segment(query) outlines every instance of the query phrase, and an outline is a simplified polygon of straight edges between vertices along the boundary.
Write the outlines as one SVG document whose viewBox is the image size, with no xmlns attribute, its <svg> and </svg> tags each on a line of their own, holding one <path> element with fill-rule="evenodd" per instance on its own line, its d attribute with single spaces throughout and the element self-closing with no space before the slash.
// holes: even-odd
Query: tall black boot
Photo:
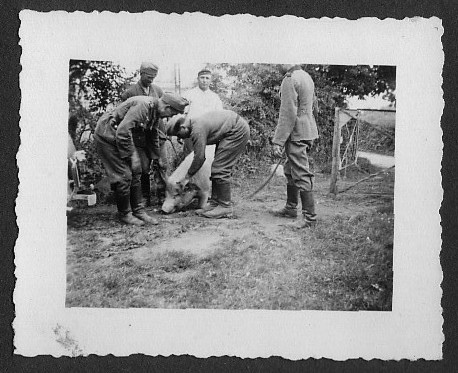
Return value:
<svg viewBox="0 0 458 373">
<path fill-rule="evenodd" d="M 142 173 L 141 176 L 141 188 L 142 194 L 146 204 L 146 206 L 150 206 L 151 204 L 151 190 L 150 179 L 150 175 L 146 173 Z"/>
<path fill-rule="evenodd" d="M 278 210 L 272 210 L 270 211 L 273 215 L 281 217 L 296 218 L 297 216 L 297 209 L 299 194 L 299 190 L 295 185 L 291 185 L 287 184 L 287 198 L 286 205 L 282 209 Z"/>
<path fill-rule="evenodd" d="M 145 210 L 142 196 L 141 185 L 131 187 L 130 200 L 131 205 L 133 213 L 133 216 L 137 218 L 146 223 L 155 225 L 159 222 L 154 218 L 148 215 Z"/>
<path fill-rule="evenodd" d="M 302 212 L 303 218 L 302 222 L 298 226 L 298 228 L 307 228 L 316 225 L 316 221 L 315 204 L 314 198 L 313 191 L 302 191 L 301 189 L 300 194 L 302 206 Z"/>
<path fill-rule="evenodd" d="M 127 224 L 135 225 L 140 226 L 144 225 L 143 221 L 140 220 L 133 216 L 130 207 L 130 195 L 119 195 L 119 192 L 115 192 L 117 208 L 118 210 L 118 217 L 121 222 Z"/>
<path fill-rule="evenodd" d="M 230 183 L 224 182 L 226 183 L 217 183 L 217 191 L 218 195 L 217 200 L 218 205 L 214 208 L 208 211 L 203 213 L 202 215 L 208 218 L 214 218 L 233 217 L 233 205 L 231 199 L 231 187 Z"/>
</svg>

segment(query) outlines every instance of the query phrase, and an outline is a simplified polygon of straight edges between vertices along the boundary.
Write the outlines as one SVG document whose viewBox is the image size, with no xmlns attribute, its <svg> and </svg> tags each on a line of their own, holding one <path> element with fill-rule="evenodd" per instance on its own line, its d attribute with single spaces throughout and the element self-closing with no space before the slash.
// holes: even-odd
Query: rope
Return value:
<svg viewBox="0 0 458 373">
<path fill-rule="evenodd" d="M 259 187 L 251 194 L 247 197 L 250 199 L 252 198 L 262 190 L 270 181 L 275 174 L 277 169 L 279 166 L 284 160 L 284 159 L 282 156 L 278 161 L 274 169 L 270 175 L 263 184 Z"/>
</svg>

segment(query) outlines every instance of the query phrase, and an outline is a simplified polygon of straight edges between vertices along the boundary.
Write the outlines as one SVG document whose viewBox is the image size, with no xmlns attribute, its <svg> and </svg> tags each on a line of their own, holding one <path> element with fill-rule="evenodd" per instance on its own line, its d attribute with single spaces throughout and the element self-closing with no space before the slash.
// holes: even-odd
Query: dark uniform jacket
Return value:
<svg viewBox="0 0 458 373">
<path fill-rule="evenodd" d="M 239 122 L 238 119 L 240 118 L 238 114 L 229 110 L 220 110 L 205 113 L 195 118 L 187 117 L 185 124 L 189 123 L 191 130 L 190 138 L 192 141 L 194 152 L 194 156 L 193 161 L 188 171 L 189 176 L 194 175 L 201 167 L 205 161 L 205 151 L 206 145 L 218 144 L 220 140 L 234 132 L 237 131 Z"/>
<path fill-rule="evenodd" d="M 318 138 L 317 126 L 313 114 L 313 107 L 315 98 L 314 87 L 314 83 L 310 75 L 299 67 L 295 67 L 286 74 L 282 82 L 280 90 L 281 97 L 281 101 L 278 124 L 276 130 L 272 143 L 283 146 L 287 140 L 295 141 L 308 140 L 312 140 Z"/>
<path fill-rule="evenodd" d="M 166 140 L 163 135 L 159 134 L 152 134 L 148 129 L 138 128 L 134 128 L 132 131 L 133 140 L 135 145 L 146 150 L 147 156 L 151 159 L 154 152 L 152 144 L 152 140 L 155 136 L 159 136 L 162 144 Z M 158 98 L 162 97 L 163 91 L 160 87 L 154 84 L 150 84 L 148 96 L 146 93 L 139 80 L 136 84 L 132 85 L 120 95 L 123 102 L 124 101 L 131 97 L 138 96 L 146 96 Z M 158 123 L 158 127 L 161 132 L 165 132 L 165 125 L 161 118 Z M 156 131 L 153 129 L 154 133 Z"/>
<path fill-rule="evenodd" d="M 112 110 L 102 115 L 97 124 L 94 135 L 97 140 L 106 142 L 117 146 L 121 158 L 129 158 L 134 152 L 134 146 L 132 134 L 133 129 L 148 129 L 153 135 L 151 142 L 153 150 L 159 149 L 159 140 L 157 135 L 157 131 L 151 131 L 153 128 L 157 128 L 159 117 L 157 111 L 158 99 L 146 96 L 136 96 L 128 99 Z"/>
<path fill-rule="evenodd" d="M 146 93 L 139 80 L 136 84 L 132 85 L 121 94 L 121 98 L 123 102 L 124 101 L 131 97 L 136 96 L 146 96 Z M 150 87 L 148 96 L 153 97 L 160 98 L 163 94 L 163 90 L 158 86 L 154 84 L 151 84 Z"/>
</svg>

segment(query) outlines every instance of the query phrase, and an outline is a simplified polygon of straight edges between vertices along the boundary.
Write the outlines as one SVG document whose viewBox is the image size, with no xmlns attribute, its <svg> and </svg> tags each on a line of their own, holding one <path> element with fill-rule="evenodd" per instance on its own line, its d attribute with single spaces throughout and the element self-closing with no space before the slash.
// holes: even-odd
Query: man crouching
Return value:
<svg viewBox="0 0 458 373">
<path fill-rule="evenodd" d="M 233 169 L 237 160 L 243 152 L 250 137 L 250 129 L 248 123 L 235 112 L 228 110 L 210 111 L 195 118 L 187 117 L 179 120 L 167 130 L 167 135 L 174 135 L 180 138 L 190 138 L 192 142 L 194 151 L 194 158 L 186 174 L 178 183 L 185 186 L 193 175 L 199 171 L 205 161 L 205 151 L 206 145 L 216 144 L 215 156 L 211 168 L 212 194 L 210 201 L 201 209 L 195 211 L 208 218 L 233 217 L 233 205 L 231 199 L 231 180 Z"/>
</svg>

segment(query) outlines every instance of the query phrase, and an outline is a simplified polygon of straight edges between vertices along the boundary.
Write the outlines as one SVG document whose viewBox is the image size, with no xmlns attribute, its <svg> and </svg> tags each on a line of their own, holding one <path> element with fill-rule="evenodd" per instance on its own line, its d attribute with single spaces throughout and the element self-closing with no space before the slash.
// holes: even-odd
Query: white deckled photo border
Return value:
<svg viewBox="0 0 458 373">
<path fill-rule="evenodd" d="M 439 210 L 442 200 L 441 173 L 442 145 L 441 116 L 444 105 L 442 97 L 442 69 L 444 58 L 441 42 L 443 31 L 441 20 L 437 18 L 387 19 L 365 18 L 352 21 L 338 18 L 306 19 L 290 16 L 262 18 L 246 14 L 216 17 L 200 13 L 164 14 L 152 11 L 143 13 L 75 12 L 54 11 L 46 13 L 25 10 L 20 13 L 20 44 L 22 48 L 20 81 L 21 95 L 21 145 L 17 156 L 20 182 L 16 208 L 19 233 L 15 249 L 16 272 L 14 336 L 15 353 L 26 356 L 49 354 L 54 356 L 91 354 L 125 356 L 137 353 L 166 356 L 187 354 L 202 357 L 230 355 L 245 358 L 279 356 L 294 360 L 311 357 L 343 360 L 351 358 L 378 359 L 440 359 L 442 355 L 441 269 L 440 265 L 441 231 Z M 68 68 L 70 59 L 139 61 L 145 57 L 160 61 L 232 62 L 396 65 L 396 161 L 393 307 L 391 312 L 293 311 L 241 310 L 197 310 L 65 308 L 66 276 L 66 191 L 64 182 L 67 172 Z M 151 55 L 145 55 L 145 39 L 156 46 Z M 63 337 L 69 344 L 58 343 Z"/>
</svg>

